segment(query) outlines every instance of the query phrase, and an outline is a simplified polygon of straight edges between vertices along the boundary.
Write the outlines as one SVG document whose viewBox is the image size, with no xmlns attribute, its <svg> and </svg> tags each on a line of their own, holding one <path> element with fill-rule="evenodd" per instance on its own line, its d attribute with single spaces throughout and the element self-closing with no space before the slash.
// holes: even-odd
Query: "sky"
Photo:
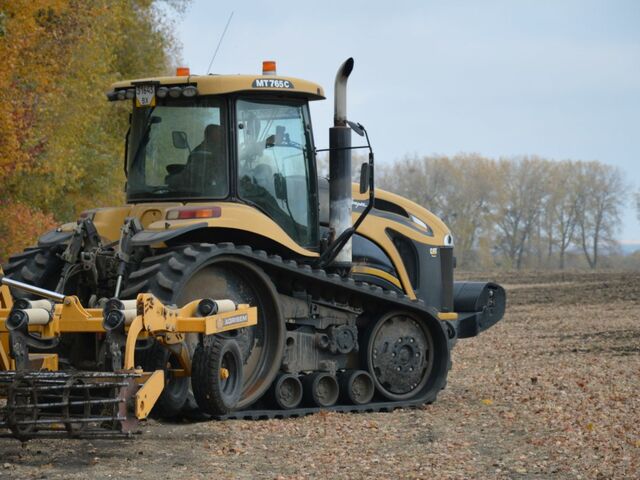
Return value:
<svg viewBox="0 0 640 480">
<path fill-rule="evenodd" d="M 640 1 L 607 0 L 415 1 L 334 1 L 312 2 L 280 0 L 276 2 L 194 0 L 182 18 L 175 20 L 184 64 L 197 74 L 205 74 L 230 14 L 234 14 L 211 70 L 212 74 L 260 73 L 263 60 L 276 60 L 278 74 L 311 80 L 323 85 L 328 100 L 312 103 L 311 109 L 317 148 L 328 147 L 328 131 L 333 119 L 333 84 L 337 67 L 352 55 L 356 66 L 349 80 L 348 117 L 363 124 L 369 132 L 378 163 L 391 163 L 407 155 L 454 154 L 468 151 L 496 158 L 503 156 L 536 155 L 551 159 L 596 160 L 621 168 L 632 192 L 640 190 Z M 617 238 L 623 243 L 640 243 L 640 224 L 630 195 Z"/>
</svg>

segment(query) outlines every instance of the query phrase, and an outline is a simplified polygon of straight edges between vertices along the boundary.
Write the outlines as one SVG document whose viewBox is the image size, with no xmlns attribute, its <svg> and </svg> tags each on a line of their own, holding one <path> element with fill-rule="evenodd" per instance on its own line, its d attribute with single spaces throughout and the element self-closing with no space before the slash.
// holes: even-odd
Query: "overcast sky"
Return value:
<svg viewBox="0 0 640 480">
<path fill-rule="evenodd" d="M 348 117 L 368 127 L 378 162 L 392 162 L 408 154 L 449 154 L 475 152 L 493 157 L 534 154 L 554 159 L 597 160 L 620 167 L 634 190 L 640 189 L 640 1 L 607 0 L 417 1 L 326 1 L 320 2 L 195 0 L 177 27 L 185 64 L 195 73 L 205 73 L 230 13 L 235 12 L 212 69 L 214 73 L 260 73 L 262 60 L 277 60 L 278 74 L 314 80 L 324 86 L 329 100 L 313 103 L 312 111 L 317 147 L 327 146 L 327 130 L 332 121 L 333 80 L 338 65 L 349 56 L 355 57 L 355 68 L 349 82 Z M 640 242 L 640 225 L 629 200 L 619 237 L 623 242 Z"/>
</svg>

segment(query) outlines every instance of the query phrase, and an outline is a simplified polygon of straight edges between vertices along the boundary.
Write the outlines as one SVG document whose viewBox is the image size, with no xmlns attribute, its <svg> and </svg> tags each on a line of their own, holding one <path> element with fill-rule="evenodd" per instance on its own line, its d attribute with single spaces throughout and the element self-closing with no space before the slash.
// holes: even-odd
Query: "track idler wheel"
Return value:
<svg viewBox="0 0 640 480">
<path fill-rule="evenodd" d="M 192 374 L 191 378 L 194 397 L 199 408 L 205 413 L 212 415 L 224 415 L 233 411 L 236 407 L 242 394 L 243 378 L 243 366 L 242 355 L 239 345 L 235 340 L 216 336 L 210 336 L 205 338 L 203 342 L 199 343 L 194 353 L 192 364 Z"/>
<path fill-rule="evenodd" d="M 348 370 L 338 374 L 338 380 L 340 387 L 341 396 L 344 403 L 356 405 L 363 405 L 369 403 L 373 398 L 375 391 L 373 380 L 369 374 L 362 370 Z"/>
<path fill-rule="evenodd" d="M 305 376 L 302 381 L 304 388 L 304 395 L 306 403 L 311 406 L 325 408 L 329 407 L 335 404 L 339 396 L 339 386 L 335 377 L 329 373 L 317 372 Z"/>
<path fill-rule="evenodd" d="M 270 396 L 273 402 L 276 407 L 284 410 L 293 409 L 299 406 L 303 397 L 303 387 L 301 382 L 297 375 L 283 373 L 278 376 L 272 385 L 270 391 Z"/>
<path fill-rule="evenodd" d="M 450 355 L 447 335 L 440 321 L 427 314 L 419 316 L 410 312 L 397 311 L 384 314 L 367 328 L 363 339 L 364 346 L 361 350 L 364 362 L 367 367 L 377 391 L 391 401 L 413 400 L 432 401 L 445 384 L 449 367 Z"/>
</svg>

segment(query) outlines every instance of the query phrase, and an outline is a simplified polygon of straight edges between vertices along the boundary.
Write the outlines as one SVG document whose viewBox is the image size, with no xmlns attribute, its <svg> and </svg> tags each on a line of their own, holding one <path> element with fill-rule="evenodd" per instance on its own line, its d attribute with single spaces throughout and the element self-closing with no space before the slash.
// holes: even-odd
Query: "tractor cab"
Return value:
<svg viewBox="0 0 640 480">
<path fill-rule="evenodd" d="M 315 247 L 318 243 L 318 206 L 315 153 L 308 101 L 324 98 L 322 87 L 300 79 L 276 77 L 273 62 L 265 62 L 263 75 L 203 76 L 190 75 L 181 68 L 180 76 L 118 83 L 108 95 L 109 100 L 133 100 L 134 106 L 127 138 L 126 169 L 127 175 L 126 200 L 131 204 L 170 202 L 190 203 L 215 202 L 244 203 L 256 208 L 273 220 L 300 246 Z"/>
</svg>

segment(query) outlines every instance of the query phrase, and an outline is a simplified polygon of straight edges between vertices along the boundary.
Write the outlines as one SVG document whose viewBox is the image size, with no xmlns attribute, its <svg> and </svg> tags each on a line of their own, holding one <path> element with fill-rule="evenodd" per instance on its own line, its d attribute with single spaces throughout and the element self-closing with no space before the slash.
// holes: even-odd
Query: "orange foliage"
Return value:
<svg viewBox="0 0 640 480">
<path fill-rule="evenodd" d="M 47 214 L 21 203 L 0 201 L 0 262 L 4 262 L 8 259 L 9 255 L 21 251 L 30 245 L 34 245 L 38 238 L 42 233 L 55 227 L 56 222 L 51 214 Z"/>
</svg>

